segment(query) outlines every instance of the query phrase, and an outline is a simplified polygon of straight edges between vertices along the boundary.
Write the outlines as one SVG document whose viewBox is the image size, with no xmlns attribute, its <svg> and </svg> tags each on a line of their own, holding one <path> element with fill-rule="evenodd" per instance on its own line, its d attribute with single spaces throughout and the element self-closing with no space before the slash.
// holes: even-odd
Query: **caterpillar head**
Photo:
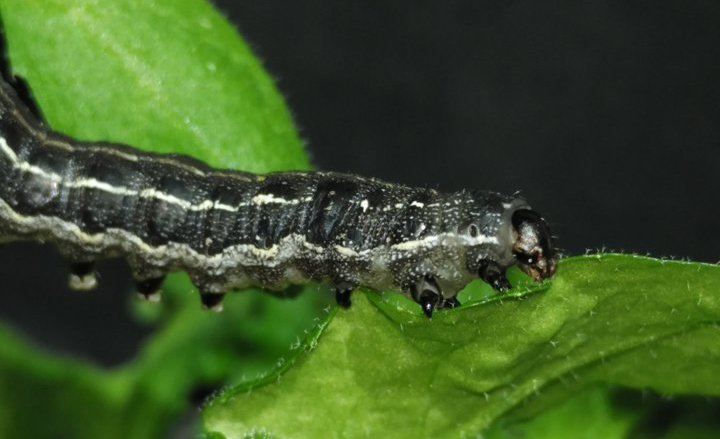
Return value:
<svg viewBox="0 0 720 439">
<path fill-rule="evenodd" d="M 551 234 L 543 218 L 536 212 L 530 209 L 519 209 L 514 212 L 512 216 L 513 235 L 514 241 L 512 251 L 520 269 L 537 281 L 550 277 L 555 273 L 557 260 L 557 256 L 552 243 Z"/>
</svg>

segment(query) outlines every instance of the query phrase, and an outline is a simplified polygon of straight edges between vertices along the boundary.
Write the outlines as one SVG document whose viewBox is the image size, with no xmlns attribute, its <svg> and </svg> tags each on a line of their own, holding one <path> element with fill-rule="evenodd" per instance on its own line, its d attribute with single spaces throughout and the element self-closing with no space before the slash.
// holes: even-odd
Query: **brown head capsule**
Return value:
<svg viewBox="0 0 720 439">
<path fill-rule="evenodd" d="M 529 209 L 522 209 L 515 212 L 512 217 L 513 233 L 514 238 L 513 253 L 521 270 L 537 281 L 550 277 L 556 272 L 557 255 L 552 244 L 551 235 L 546 223 L 539 213 Z"/>
</svg>

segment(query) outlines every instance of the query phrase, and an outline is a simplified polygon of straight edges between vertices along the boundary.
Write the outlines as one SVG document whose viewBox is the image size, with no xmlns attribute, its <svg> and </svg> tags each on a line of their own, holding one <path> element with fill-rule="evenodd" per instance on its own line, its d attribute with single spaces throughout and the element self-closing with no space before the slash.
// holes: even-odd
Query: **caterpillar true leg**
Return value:
<svg viewBox="0 0 720 439">
<path fill-rule="evenodd" d="M 340 306 L 347 309 L 351 306 L 351 297 L 352 291 L 357 287 L 345 282 L 340 282 L 335 284 L 336 289 L 335 294 L 336 303 Z"/>
<path fill-rule="evenodd" d="M 442 301 L 442 293 L 440 288 L 434 277 L 428 275 L 419 280 L 411 289 L 411 294 L 414 300 L 421 305 L 422 310 L 428 318 L 431 318 L 435 308 L 441 307 Z"/>
<path fill-rule="evenodd" d="M 97 286 L 97 282 L 95 270 L 95 263 L 91 261 L 89 262 L 74 262 L 70 264 L 70 272 L 68 281 L 68 285 L 71 289 L 79 291 L 88 291 L 93 289 Z"/>
<path fill-rule="evenodd" d="M 505 269 L 495 262 L 491 261 L 484 261 L 481 265 L 479 272 L 479 277 L 493 287 L 496 291 L 508 291 L 512 286 L 506 276 Z"/>
<path fill-rule="evenodd" d="M 346 289 L 336 288 L 335 298 L 338 305 L 342 307 L 348 309 L 351 305 L 351 297 L 352 289 Z"/>
</svg>

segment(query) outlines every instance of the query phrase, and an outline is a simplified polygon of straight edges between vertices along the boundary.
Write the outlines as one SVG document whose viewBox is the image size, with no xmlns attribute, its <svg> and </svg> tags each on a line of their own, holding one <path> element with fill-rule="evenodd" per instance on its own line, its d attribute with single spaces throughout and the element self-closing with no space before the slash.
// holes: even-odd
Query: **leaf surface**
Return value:
<svg viewBox="0 0 720 439">
<path fill-rule="evenodd" d="M 447 437 L 474 437 L 502 416 L 510 419 L 530 416 L 584 387 L 599 382 L 651 389 L 670 394 L 720 395 L 720 328 L 720 267 L 705 264 L 658 260 L 635 256 L 610 254 L 563 259 L 557 275 L 548 283 L 536 287 L 516 288 L 511 295 L 438 313 L 429 321 L 418 310 L 401 307 L 377 294 L 355 295 L 353 309 L 338 312 L 318 341 L 314 351 L 298 360 L 298 366 L 256 388 L 238 386 L 215 399 L 205 410 L 205 428 L 233 438 L 257 430 L 279 437 L 317 437 L 332 432 L 340 436 Z"/>
</svg>

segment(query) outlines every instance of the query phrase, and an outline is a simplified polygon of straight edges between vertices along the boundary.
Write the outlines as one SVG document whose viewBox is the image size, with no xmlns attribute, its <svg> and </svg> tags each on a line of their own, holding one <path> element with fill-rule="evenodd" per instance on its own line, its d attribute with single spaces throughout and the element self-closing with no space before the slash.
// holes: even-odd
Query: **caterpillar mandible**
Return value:
<svg viewBox="0 0 720 439">
<path fill-rule="evenodd" d="M 538 281 L 554 275 L 557 257 L 546 221 L 521 198 L 488 191 L 465 190 L 451 193 L 387 183 L 376 179 L 331 172 L 281 172 L 259 175 L 237 171 L 216 170 L 190 157 L 145 153 L 125 145 L 74 140 L 48 128 L 22 79 L 12 75 L 7 59 L 3 58 L 0 98 L 0 241 L 30 240 L 54 243 L 71 264 L 69 286 L 82 291 L 96 286 L 94 262 L 109 257 L 127 258 L 140 295 L 155 300 L 167 272 L 185 270 L 199 290 L 203 307 L 220 310 L 225 291 L 255 286 L 275 290 L 312 281 L 329 281 L 335 285 L 338 305 L 349 307 L 351 291 L 359 286 L 402 292 L 418 303 L 429 318 L 435 309 L 458 307 L 457 292 L 478 276 L 500 292 L 511 287 L 504 273 L 514 264 Z"/>
</svg>

